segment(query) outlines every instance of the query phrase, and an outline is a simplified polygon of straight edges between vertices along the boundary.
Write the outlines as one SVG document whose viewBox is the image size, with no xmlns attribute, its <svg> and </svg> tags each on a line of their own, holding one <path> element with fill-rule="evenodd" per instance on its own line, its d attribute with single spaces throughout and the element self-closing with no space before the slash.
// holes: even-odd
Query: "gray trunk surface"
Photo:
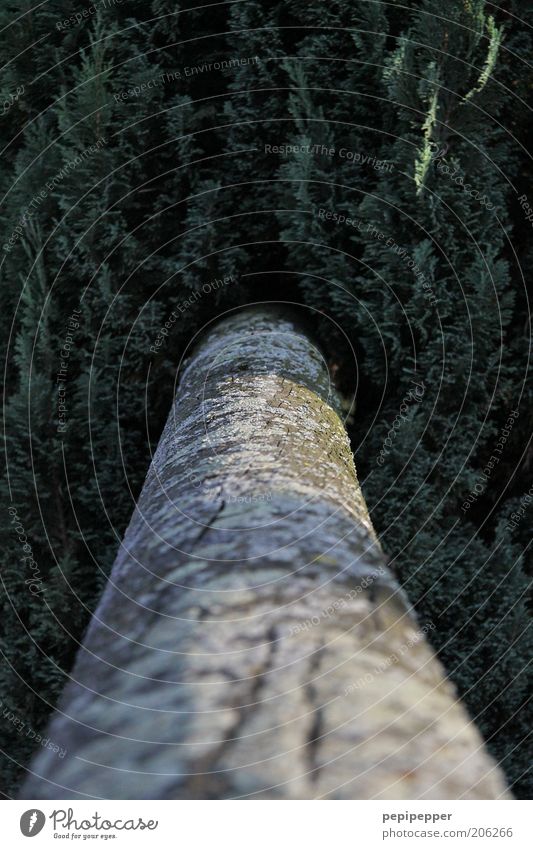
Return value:
<svg viewBox="0 0 533 849">
<path fill-rule="evenodd" d="M 495 798 L 507 795 L 501 772 L 487 752 L 386 565 L 358 483 L 349 443 L 322 355 L 293 318 L 266 307 L 231 315 L 206 334 L 181 373 L 177 396 L 102 599 L 92 619 L 58 709 L 47 732 L 52 744 L 68 750 L 64 758 L 45 748 L 34 758 L 22 798 L 258 798 L 417 799 Z"/>
</svg>

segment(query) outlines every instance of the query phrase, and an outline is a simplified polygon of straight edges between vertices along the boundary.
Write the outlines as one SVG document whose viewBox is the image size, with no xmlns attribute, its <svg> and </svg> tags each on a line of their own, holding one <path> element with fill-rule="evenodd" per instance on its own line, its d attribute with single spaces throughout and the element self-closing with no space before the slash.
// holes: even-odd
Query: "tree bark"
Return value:
<svg viewBox="0 0 533 849">
<path fill-rule="evenodd" d="M 506 795 L 505 783 L 429 645 L 419 623 L 386 566 L 359 486 L 348 441 L 322 355 L 294 319 L 267 307 L 235 313 L 208 332 L 182 371 L 177 396 L 103 597 L 92 619 L 58 710 L 47 732 L 51 743 L 68 751 L 63 758 L 46 749 L 36 757 L 23 791 L 24 798 L 245 798 L 428 799 L 495 798 Z"/>
</svg>

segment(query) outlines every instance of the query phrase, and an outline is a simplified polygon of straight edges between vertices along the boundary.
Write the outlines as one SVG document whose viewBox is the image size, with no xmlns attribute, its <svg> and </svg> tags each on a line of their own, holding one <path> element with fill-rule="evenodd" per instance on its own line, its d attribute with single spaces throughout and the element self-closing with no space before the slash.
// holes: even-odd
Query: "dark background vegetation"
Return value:
<svg viewBox="0 0 533 849">
<path fill-rule="evenodd" d="M 513 530 L 506 527 L 531 485 L 531 382 L 528 378 L 530 319 L 527 286 L 532 259 L 532 231 L 517 198 L 525 192 L 533 203 L 531 175 L 532 2 L 395 2 L 302 0 L 216 3 L 132 0 L 103 4 L 79 24 L 57 27 L 83 4 L 49 0 L 34 9 L 27 0 L 4 0 L 0 10 L 2 77 L 1 147 L 2 242 L 6 243 L 26 208 L 54 175 L 103 137 L 106 143 L 67 173 L 33 210 L 12 250 L 1 249 L 1 329 L 5 358 L 6 477 L 2 486 L 2 570 L 0 632 L 0 744 L 3 793 L 12 797 L 35 744 L 7 718 L 12 714 L 36 731 L 44 728 L 114 558 L 170 406 L 178 362 L 193 334 L 222 311 L 255 300 L 283 299 L 304 305 L 345 398 L 357 397 L 349 428 L 363 489 L 384 548 L 423 622 L 434 621 L 433 642 L 494 755 L 501 761 L 515 794 L 530 797 L 527 736 L 532 725 L 527 706 L 527 589 L 531 567 L 531 505 Z M 70 314 L 81 309 L 80 327 L 74 331 L 66 382 L 67 430 L 58 433 L 57 375 Z M 15 506 L 42 576 L 42 593 L 31 595 L 8 507 Z M 410 406 L 382 466 L 376 460 L 413 379 L 425 386 L 423 400 Z M 469 509 L 461 506 L 474 490 L 513 409 L 519 413 L 498 463 Z M 268 154 L 264 145 L 333 145 L 336 155 Z M 177 319 L 156 355 L 150 350 L 169 315 L 194 292 L 200 293 Z M 259 62 L 184 76 L 185 67 L 258 56 Z M 183 75 L 123 100 L 113 95 L 177 70 Z M 363 221 L 360 229 L 319 218 L 320 207 Z M 341 147 L 394 166 L 385 169 L 340 158 Z M 490 201 L 491 209 L 466 193 L 452 176 L 455 172 Z M 437 301 L 433 302 L 402 256 L 414 258 Z M 236 282 L 205 294 L 204 283 L 231 274 Z M 401 254 L 373 235 L 368 223 L 405 251 Z M 448 173 L 430 156 L 442 150 Z"/>
</svg>

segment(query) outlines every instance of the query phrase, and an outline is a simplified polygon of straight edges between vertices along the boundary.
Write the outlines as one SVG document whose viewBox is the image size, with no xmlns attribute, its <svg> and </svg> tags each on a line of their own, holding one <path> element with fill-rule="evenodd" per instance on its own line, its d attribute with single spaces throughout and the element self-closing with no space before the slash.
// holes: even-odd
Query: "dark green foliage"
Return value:
<svg viewBox="0 0 533 849">
<path fill-rule="evenodd" d="M 433 621 L 435 646 L 518 795 L 531 796 L 524 740 L 532 723 L 526 711 L 526 575 L 531 573 L 530 530 L 533 505 L 519 514 L 531 483 L 531 381 L 526 382 L 530 329 L 525 278 L 532 262 L 530 226 L 517 198 L 525 192 L 532 204 L 530 145 L 531 31 L 509 13 L 526 18 L 531 3 L 511 3 L 510 13 L 479 0 L 390 4 L 364 2 L 245 2 L 202 8 L 206 4 L 123 0 L 64 30 L 56 25 L 73 13 L 69 2 L 49 0 L 36 16 L 14 0 L 0 9 L 0 23 L 10 33 L 1 47 L 4 100 L 24 86 L 2 117 L 2 209 L 6 244 L 26 211 L 26 218 L 9 251 L 0 246 L 2 341 L 8 346 L 5 389 L 8 477 L 4 489 L 0 693 L 4 708 L 36 732 L 45 725 L 118 547 L 171 402 L 176 366 L 194 334 L 222 311 L 258 298 L 300 301 L 310 314 L 342 392 L 357 395 L 351 434 L 364 489 L 381 540 L 423 621 Z M 13 795 L 33 742 L 10 721 L 0 717 L 5 794 Z M 37 595 L 24 583 L 35 574 L 16 533 L 13 506 L 40 572 Z M 60 428 L 58 374 L 70 334 L 65 381 L 66 423 Z M 519 413 L 487 479 L 482 476 L 513 410 Z M 405 402 L 416 381 L 423 396 Z M 272 152 L 290 144 L 298 151 Z"/>
</svg>

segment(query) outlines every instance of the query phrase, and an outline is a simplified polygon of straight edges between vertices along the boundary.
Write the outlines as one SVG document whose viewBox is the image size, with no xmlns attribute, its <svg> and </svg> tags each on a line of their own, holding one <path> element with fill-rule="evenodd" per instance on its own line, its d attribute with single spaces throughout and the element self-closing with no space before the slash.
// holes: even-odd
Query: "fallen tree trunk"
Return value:
<svg viewBox="0 0 533 849">
<path fill-rule="evenodd" d="M 497 798 L 506 792 L 504 782 L 424 637 L 429 623 L 418 624 L 386 566 L 360 490 L 345 429 L 337 413 L 325 362 L 304 331 L 291 319 L 266 308 L 241 312 L 216 325 L 204 338 L 182 372 L 177 396 L 103 597 L 95 613 L 48 734 L 51 742 L 68 751 L 63 759 L 46 749 L 34 760 L 23 793 L 25 798 L 272 798 L 417 799 Z"/>
</svg>

